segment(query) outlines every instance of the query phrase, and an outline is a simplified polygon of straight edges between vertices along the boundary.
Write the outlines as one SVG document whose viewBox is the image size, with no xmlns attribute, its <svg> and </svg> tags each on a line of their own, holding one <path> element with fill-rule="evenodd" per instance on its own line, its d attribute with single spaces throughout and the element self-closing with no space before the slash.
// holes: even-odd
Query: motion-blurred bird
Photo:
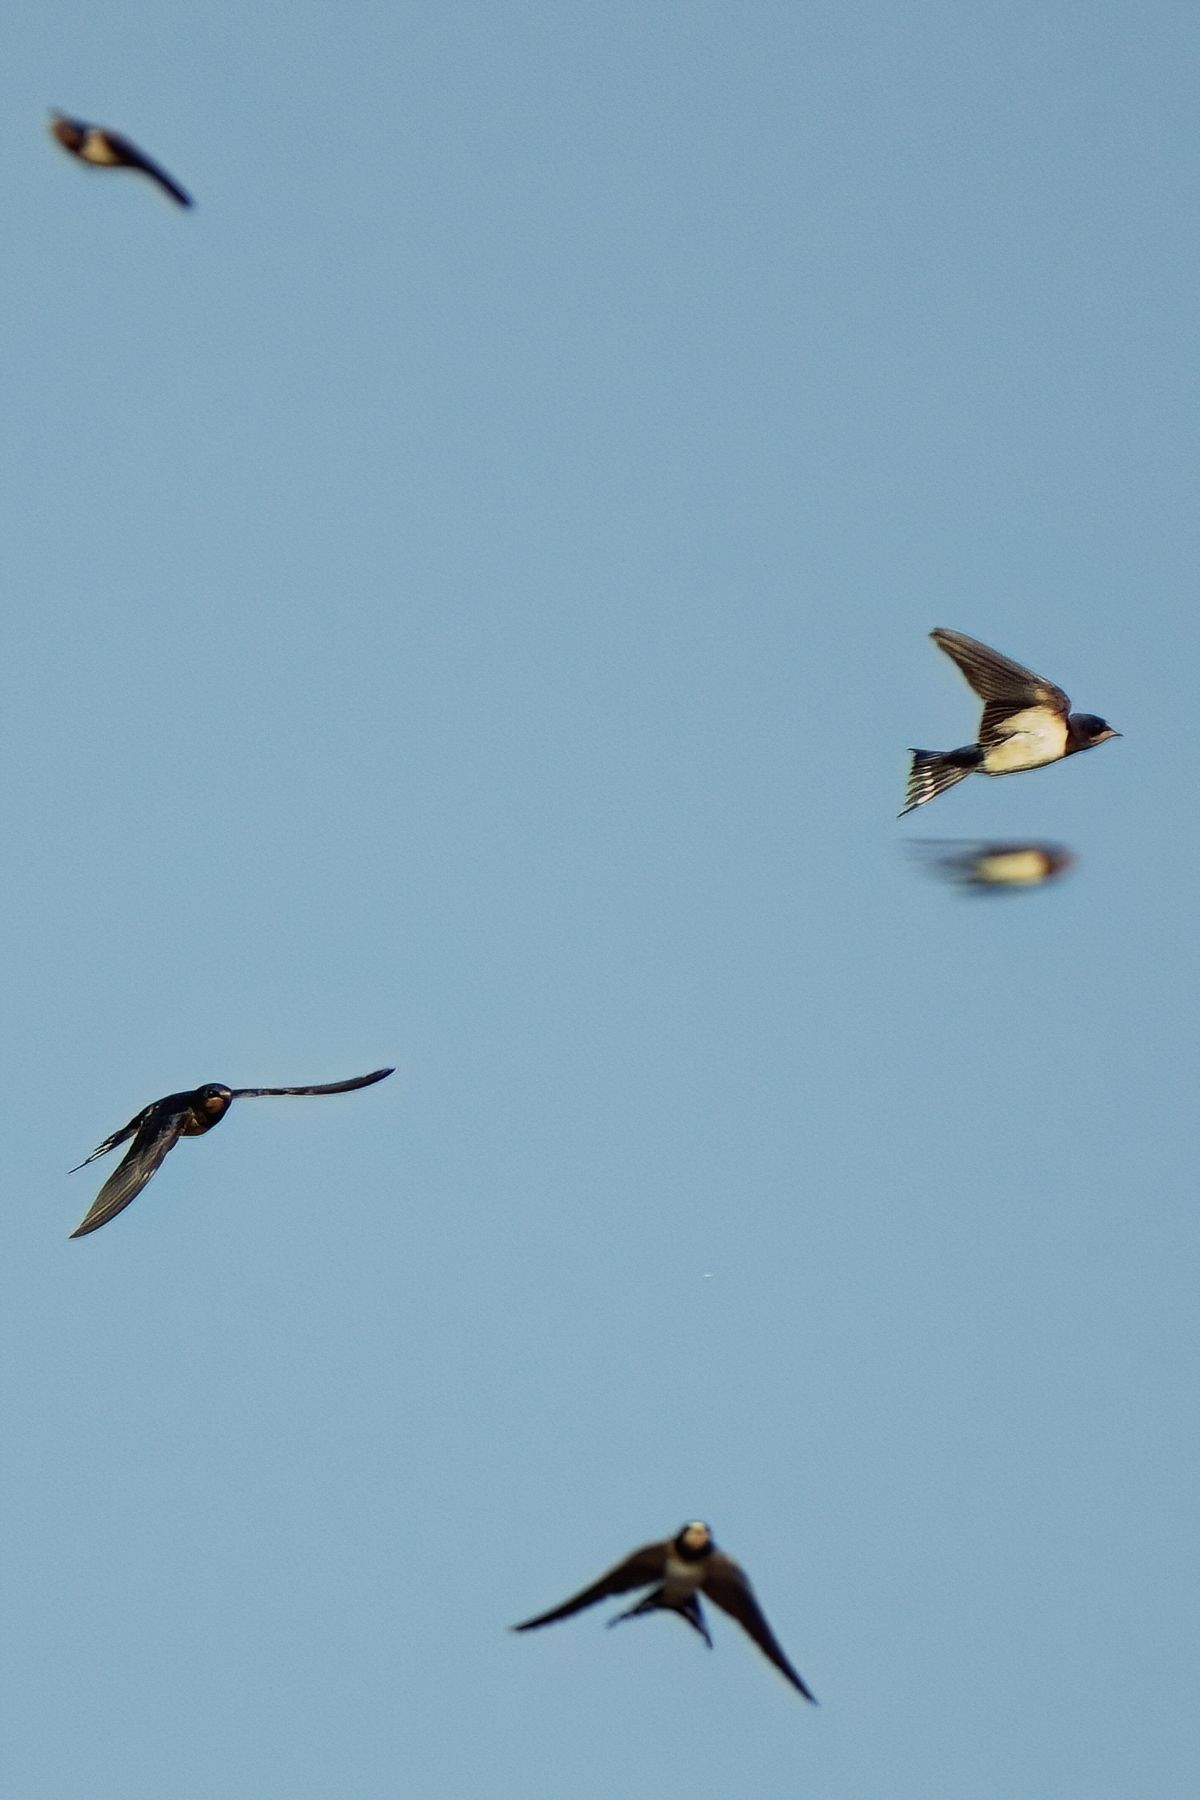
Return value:
<svg viewBox="0 0 1200 1800">
<path fill-rule="evenodd" d="M 1043 885 L 1067 872 L 1075 862 L 1074 854 L 1063 846 L 1045 842 L 993 842 L 968 845 L 946 841 L 916 841 L 911 848 L 926 859 L 932 868 L 946 879 L 976 892 L 1013 891 Z"/>
<path fill-rule="evenodd" d="M 149 176 L 181 207 L 192 207 L 192 197 L 172 179 L 163 168 L 147 156 L 126 137 L 109 129 L 72 118 L 54 110 L 51 114 L 50 132 L 64 148 L 85 162 L 95 166 L 132 168 Z"/>
<path fill-rule="evenodd" d="M 659 1584 L 640 1601 L 608 1622 L 612 1626 L 624 1619 L 659 1609 L 673 1611 L 695 1629 L 711 1648 L 711 1640 L 700 1604 L 701 1592 L 735 1619 L 791 1684 L 809 1701 L 816 1700 L 788 1659 L 773 1634 L 742 1568 L 715 1546 L 709 1526 L 699 1520 L 686 1523 L 675 1538 L 643 1546 L 566 1602 L 511 1629 L 524 1632 L 563 1619 L 601 1600 L 653 1583 Z"/>
<path fill-rule="evenodd" d="M 133 1143 L 118 1167 L 105 1183 L 84 1220 L 69 1236 L 77 1238 L 95 1231 L 119 1213 L 141 1192 L 180 1137 L 204 1134 L 221 1121 L 234 1098 L 281 1095 L 320 1095 L 347 1092 L 374 1084 L 394 1072 L 385 1067 L 360 1077 L 323 1085 L 233 1090 L 221 1084 L 209 1084 L 197 1089 L 169 1095 L 145 1107 L 128 1124 L 103 1141 L 77 1169 L 81 1169 L 133 1136 Z"/>
<path fill-rule="evenodd" d="M 914 749 L 902 817 L 975 771 L 997 776 L 1035 768 L 1121 735 L 1096 715 L 1071 713 L 1069 699 L 1063 691 L 1026 668 L 965 634 L 939 628 L 929 635 L 953 659 L 984 704 L 977 743 L 944 753 Z"/>
</svg>

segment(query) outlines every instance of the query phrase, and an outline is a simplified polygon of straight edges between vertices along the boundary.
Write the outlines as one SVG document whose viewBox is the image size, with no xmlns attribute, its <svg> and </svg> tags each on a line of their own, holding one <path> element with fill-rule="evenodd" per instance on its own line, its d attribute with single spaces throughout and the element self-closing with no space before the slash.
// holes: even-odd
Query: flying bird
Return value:
<svg viewBox="0 0 1200 1800">
<path fill-rule="evenodd" d="M 1067 872 L 1076 860 L 1073 852 L 1063 846 L 1045 842 L 989 842 L 970 845 L 948 841 L 924 840 L 910 846 L 947 880 L 976 892 L 1016 891 L 1045 884 Z"/>
<path fill-rule="evenodd" d="M 104 1184 L 84 1219 L 70 1236 L 77 1238 L 97 1230 L 124 1209 L 144 1188 L 180 1137 L 204 1134 L 221 1121 L 234 1098 L 280 1095 L 320 1095 L 347 1092 L 371 1085 L 392 1074 L 392 1068 L 383 1068 L 365 1075 L 334 1083 L 309 1086 L 234 1090 L 217 1083 L 163 1097 L 145 1107 L 125 1126 L 104 1140 L 77 1169 L 84 1167 L 132 1137 L 133 1142 L 119 1166 Z"/>
<path fill-rule="evenodd" d="M 50 131 L 63 147 L 83 161 L 95 166 L 132 168 L 149 176 L 179 205 L 186 208 L 194 205 L 191 196 L 171 178 L 163 168 L 146 155 L 126 137 L 104 127 L 75 119 L 52 110 Z"/>
<path fill-rule="evenodd" d="M 975 771 L 994 776 L 1036 768 L 1120 735 L 1099 716 L 1070 712 L 1070 702 L 1063 690 L 966 634 L 940 628 L 929 633 L 935 643 L 952 658 L 984 704 L 977 743 L 947 753 L 914 749 L 902 817 Z"/>
<path fill-rule="evenodd" d="M 609 1621 L 610 1627 L 624 1619 L 660 1609 L 671 1610 L 697 1631 L 711 1649 L 711 1640 L 700 1603 L 701 1592 L 735 1619 L 774 1665 L 804 1697 L 815 1704 L 815 1697 L 787 1658 L 771 1630 L 742 1568 L 730 1557 L 716 1548 L 709 1526 L 700 1520 L 686 1523 L 675 1538 L 643 1546 L 563 1604 L 511 1628 L 522 1633 L 561 1620 L 601 1600 L 655 1583 L 653 1590 L 634 1605 Z"/>
</svg>

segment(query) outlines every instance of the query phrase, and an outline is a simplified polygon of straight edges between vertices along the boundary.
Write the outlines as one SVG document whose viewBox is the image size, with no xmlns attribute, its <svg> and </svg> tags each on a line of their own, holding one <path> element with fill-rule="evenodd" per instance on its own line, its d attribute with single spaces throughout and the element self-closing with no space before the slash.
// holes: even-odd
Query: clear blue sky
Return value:
<svg viewBox="0 0 1200 1800">
<path fill-rule="evenodd" d="M 723 1800 L 741 1794 L 839 1800 L 1193 1800 L 1197 1789 L 1197 842 L 1197 115 L 1200 15 L 1173 4 L 318 5 L 47 4 L 10 21 L 0 82 L 6 230 L 2 316 L 4 1096 L 3 1586 L 7 1791 L 26 1800 Z M 963 743 L 977 703 L 926 632 L 964 629 L 1039 669 L 1126 735 L 1050 771 L 963 786 L 899 825 L 908 744 Z M 808 1709 L 719 1613 L 713 1654 L 669 1618 L 603 1630 L 603 1609 L 524 1639 L 506 1629 L 695 1515 L 746 1565 L 782 1642 L 823 1703 Z M 329 1081 L 388 1062 L 392 1081 L 345 1099 L 245 1102 L 209 1139 L 181 1145 L 133 1208 L 92 1238 L 68 1242 L 108 1166 L 65 1172 L 143 1103 L 181 1086 Z M 909 838 L 1030 834 L 1069 841 L 1079 869 L 1043 893 L 973 904 L 913 869 Z M 51 104 L 126 131 L 197 195 L 187 216 L 138 179 L 79 168 L 44 133 Z"/>
</svg>

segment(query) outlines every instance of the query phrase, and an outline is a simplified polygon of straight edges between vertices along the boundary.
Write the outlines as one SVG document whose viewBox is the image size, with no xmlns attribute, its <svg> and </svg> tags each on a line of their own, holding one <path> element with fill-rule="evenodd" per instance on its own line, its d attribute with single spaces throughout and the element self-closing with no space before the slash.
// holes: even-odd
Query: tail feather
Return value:
<svg viewBox="0 0 1200 1800">
<path fill-rule="evenodd" d="M 610 1627 L 629 1618 L 660 1609 L 674 1613 L 701 1635 L 711 1650 L 712 1642 L 699 1601 L 698 1595 L 694 1592 L 681 1601 L 670 1601 L 665 1598 L 665 1586 L 660 1586 L 634 1605 L 607 1621 Z"/>
<path fill-rule="evenodd" d="M 976 745 L 966 749 L 944 753 L 915 749 L 911 753 L 913 759 L 906 788 L 905 803 L 900 813 L 900 817 L 931 800 L 970 774 L 980 763 L 983 753 Z"/>
<path fill-rule="evenodd" d="M 607 1622 L 609 1627 L 635 1616 L 665 1607 L 664 1595 L 665 1589 L 661 1585 L 629 1608 L 616 1615 Z"/>
</svg>

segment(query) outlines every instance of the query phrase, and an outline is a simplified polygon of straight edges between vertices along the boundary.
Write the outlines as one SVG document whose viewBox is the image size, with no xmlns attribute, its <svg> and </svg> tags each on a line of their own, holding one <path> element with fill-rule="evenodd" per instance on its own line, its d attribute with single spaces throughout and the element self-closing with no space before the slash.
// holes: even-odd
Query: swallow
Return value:
<svg viewBox="0 0 1200 1800">
<path fill-rule="evenodd" d="M 977 743 L 944 753 L 914 749 L 902 817 L 975 771 L 999 776 L 1039 767 L 1121 735 L 1099 716 L 1070 712 L 1070 702 L 1063 690 L 965 634 L 940 628 L 929 633 L 933 640 L 956 663 L 984 705 Z"/>
<path fill-rule="evenodd" d="M 1074 853 L 1060 845 L 1044 842 L 994 842 L 966 845 L 928 840 L 912 845 L 946 878 L 976 892 L 1012 891 L 1042 885 L 1061 876 L 1074 865 Z"/>
<path fill-rule="evenodd" d="M 324 1085 L 233 1090 L 222 1084 L 211 1083 L 197 1089 L 169 1095 L 146 1106 L 128 1124 L 104 1140 L 73 1172 L 78 1171 L 132 1137 L 133 1141 L 124 1158 L 101 1189 L 87 1215 L 70 1235 L 73 1239 L 94 1232 L 124 1209 L 144 1188 L 180 1137 L 204 1134 L 221 1121 L 233 1100 L 240 1098 L 282 1095 L 317 1095 L 347 1092 L 374 1084 L 394 1072 L 387 1067 L 359 1077 Z"/>
<path fill-rule="evenodd" d="M 660 1609 L 672 1611 L 699 1633 L 711 1649 L 711 1640 L 700 1604 L 701 1592 L 735 1619 L 789 1682 L 811 1703 L 816 1699 L 787 1658 L 771 1630 L 742 1567 L 716 1547 L 709 1526 L 700 1520 L 686 1523 L 674 1538 L 652 1543 L 637 1550 L 589 1586 L 556 1607 L 511 1628 L 522 1633 L 561 1620 L 601 1600 L 656 1583 L 648 1595 L 609 1621 L 610 1627 L 622 1620 Z"/>
<path fill-rule="evenodd" d="M 190 208 L 194 203 L 190 195 L 171 178 L 163 168 L 148 157 L 126 137 L 107 128 L 75 119 L 52 110 L 50 132 L 64 148 L 85 162 L 95 166 L 132 168 L 149 176 L 180 206 Z"/>
</svg>

